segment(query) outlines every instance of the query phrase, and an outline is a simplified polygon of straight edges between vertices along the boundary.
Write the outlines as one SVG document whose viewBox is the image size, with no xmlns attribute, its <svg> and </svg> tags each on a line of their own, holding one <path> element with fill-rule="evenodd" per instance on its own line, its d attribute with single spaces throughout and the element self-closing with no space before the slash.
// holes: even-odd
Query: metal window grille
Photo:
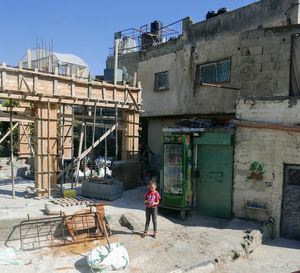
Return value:
<svg viewBox="0 0 300 273">
<path fill-rule="evenodd" d="M 220 83 L 229 82 L 231 78 L 231 63 L 230 59 L 226 59 L 228 60 L 224 60 L 207 64 L 200 65 L 197 67 L 196 74 L 196 82 L 199 83 Z"/>
<path fill-rule="evenodd" d="M 155 74 L 155 81 L 154 86 L 155 91 L 160 91 L 169 89 L 169 81 L 168 72 L 160 72 Z"/>
</svg>

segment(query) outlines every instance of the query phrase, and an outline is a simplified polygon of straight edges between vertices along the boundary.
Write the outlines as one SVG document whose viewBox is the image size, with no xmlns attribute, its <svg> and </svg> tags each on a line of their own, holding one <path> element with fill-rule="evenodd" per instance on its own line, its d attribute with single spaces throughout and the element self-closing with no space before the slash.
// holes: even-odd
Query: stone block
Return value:
<svg viewBox="0 0 300 273">
<path fill-rule="evenodd" d="M 256 38 L 252 38 L 254 39 L 249 39 L 241 40 L 241 46 L 243 47 L 247 47 L 258 46 L 258 39 Z"/>
<path fill-rule="evenodd" d="M 242 63 L 247 64 L 254 64 L 256 62 L 255 59 L 257 56 L 256 57 L 248 56 L 244 56 L 246 57 L 241 57 L 241 63 L 244 64 Z"/>
<path fill-rule="evenodd" d="M 249 48 L 251 56 L 260 55 L 261 55 L 263 51 L 263 47 L 261 46 L 257 46 L 255 47 L 251 47 Z"/>
<path fill-rule="evenodd" d="M 271 62 L 269 63 L 262 63 L 262 71 L 267 71 L 280 70 L 280 63 L 278 62 L 275 63 Z"/>
<path fill-rule="evenodd" d="M 265 55 L 261 55 L 255 56 L 255 63 L 267 63 L 271 62 L 271 54 L 263 54 Z"/>
<path fill-rule="evenodd" d="M 119 222 L 121 226 L 125 227 L 134 232 L 142 232 L 144 229 L 144 219 L 142 219 L 131 213 L 128 213 L 124 214 L 120 217 Z"/>
<path fill-rule="evenodd" d="M 264 45 L 263 48 L 263 53 L 266 54 L 272 54 L 277 53 L 279 54 L 281 50 L 281 45 L 279 44 L 267 44 L 269 45 Z"/>
<path fill-rule="evenodd" d="M 289 79 L 280 79 L 282 80 L 277 80 L 277 88 L 284 91 L 288 91 L 290 86 L 290 82 Z"/>
<path fill-rule="evenodd" d="M 272 45 L 279 44 L 281 43 L 281 39 L 275 36 L 270 36 L 272 37 L 262 37 L 258 38 L 258 44 L 263 46 L 268 45 Z"/>
</svg>

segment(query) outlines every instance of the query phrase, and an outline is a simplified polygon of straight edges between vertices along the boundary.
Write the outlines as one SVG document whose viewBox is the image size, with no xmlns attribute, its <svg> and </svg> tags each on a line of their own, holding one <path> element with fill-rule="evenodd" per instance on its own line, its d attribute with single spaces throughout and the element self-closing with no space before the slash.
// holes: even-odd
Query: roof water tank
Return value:
<svg viewBox="0 0 300 273">
<path fill-rule="evenodd" d="M 161 34 L 162 22 L 158 20 L 156 20 L 152 22 L 151 25 L 151 33 L 158 36 L 160 38 L 161 38 Z"/>
<path fill-rule="evenodd" d="M 220 15 L 228 12 L 230 10 L 225 7 L 222 8 L 220 8 L 217 13 L 217 15 Z"/>
<path fill-rule="evenodd" d="M 206 15 L 206 19 L 209 19 L 216 16 L 217 15 L 215 11 L 208 11 Z"/>
</svg>

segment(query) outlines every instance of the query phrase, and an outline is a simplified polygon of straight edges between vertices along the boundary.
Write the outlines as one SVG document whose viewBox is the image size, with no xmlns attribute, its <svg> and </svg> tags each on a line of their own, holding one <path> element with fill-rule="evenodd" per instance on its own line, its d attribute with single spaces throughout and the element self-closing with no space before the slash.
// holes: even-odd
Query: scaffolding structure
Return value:
<svg viewBox="0 0 300 273">
<path fill-rule="evenodd" d="M 0 121 L 10 122 L 10 129 L 0 140 L 0 145 L 10 134 L 11 138 L 11 159 L 14 157 L 12 133 L 14 129 L 19 128 L 19 157 L 23 158 L 34 157 L 34 173 L 35 187 L 39 196 L 50 196 L 57 188 L 58 182 L 69 173 L 75 172 L 75 182 L 78 182 L 78 174 L 81 162 L 87 165 L 87 156 L 91 155 L 96 147 L 101 143 L 105 142 L 105 158 L 107 158 L 107 137 L 114 133 L 115 141 L 115 160 L 136 159 L 138 154 L 139 130 L 139 117 L 141 109 L 141 87 L 139 82 L 135 86 L 119 85 L 101 81 L 95 81 L 90 78 L 86 79 L 71 74 L 61 75 L 56 67 L 53 72 L 41 72 L 36 67 L 33 71 L 30 65 L 25 70 L 20 63 L 19 68 L 9 67 L 2 63 L 0 67 L 0 100 L 10 100 L 9 107 L 0 107 Z M 78 153 L 74 156 L 73 137 L 74 126 L 80 126 L 80 135 Z M 96 128 L 102 128 L 103 132 L 100 138 L 95 137 Z M 14 186 L 13 160 L 11 160 L 12 170 L 12 185 Z M 87 138 L 92 139 L 92 145 L 87 148 Z M 31 130 L 34 130 L 34 139 L 32 144 Z M 120 133 L 123 138 L 119 144 Z M 119 152 L 119 147 L 123 148 Z"/>
</svg>

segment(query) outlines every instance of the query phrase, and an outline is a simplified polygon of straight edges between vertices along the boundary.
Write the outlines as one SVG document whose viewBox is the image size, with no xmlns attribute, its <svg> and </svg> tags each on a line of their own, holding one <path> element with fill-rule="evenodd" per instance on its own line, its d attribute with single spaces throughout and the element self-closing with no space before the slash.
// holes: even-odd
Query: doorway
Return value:
<svg viewBox="0 0 300 273">
<path fill-rule="evenodd" d="M 231 143 L 231 139 L 232 135 L 227 133 L 208 133 L 197 140 L 197 167 L 199 175 L 198 179 L 196 181 L 196 211 L 203 215 L 227 218 L 231 218 L 232 214 L 232 190 L 233 156 L 233 147 Z"/>
<path fill-rule="evenodd" d="M 296 240 L 300 240 L 300 165 L 285 165 L 284 169 L 284 178 L 283 195 L 281 217 L 281 228 L 280 235 L 283 237 Z"/>
</svg>

